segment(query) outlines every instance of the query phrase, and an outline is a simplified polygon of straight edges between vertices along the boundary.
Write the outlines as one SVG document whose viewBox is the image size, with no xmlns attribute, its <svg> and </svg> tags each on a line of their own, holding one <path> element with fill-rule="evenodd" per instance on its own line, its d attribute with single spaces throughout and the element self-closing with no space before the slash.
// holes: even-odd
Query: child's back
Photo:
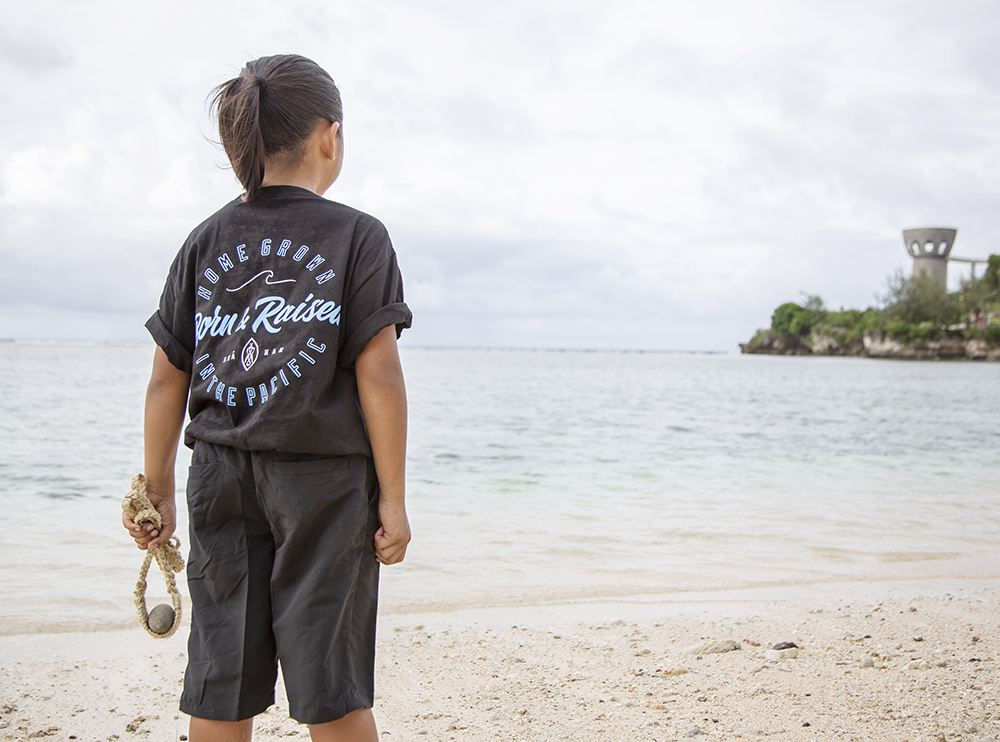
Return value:
<svg viewBox="0 0 1000 742">
<path fill-rule="evenodd" d="M 160 546 L 175 527 L 173 465 L 186 400 L 191 420 L 184 440 L 194 451 L 188 484 L 191 536 L 188 574 L 193 610 L 182 710 L 192 715 L 191 739 L 249 739 L 253 716 L 271 705 L 279 656 L 293 717 L 311 726 L 314 739 L 377 739 L 371 714 L 378 565 L 402 560 L 410 537 L 404 503 L 406 403 L 395 338 L 410 322 L 394 252 L 384 227 L 375 218 L 320 197 L 339 175 L 343 153 L 339 91 L 323 70 L 300 56 L 257 59 L 216 92 L 221 139 L 246 192 L 193 230 L 171 267 L 158 310 L 146 325 L 158 345 L 146 405 L 145 443 L 147 491 L 165 520 L 161 531 L 142 531 L 126 519 L 125 523 L 142 549 Z"/>
</svg>

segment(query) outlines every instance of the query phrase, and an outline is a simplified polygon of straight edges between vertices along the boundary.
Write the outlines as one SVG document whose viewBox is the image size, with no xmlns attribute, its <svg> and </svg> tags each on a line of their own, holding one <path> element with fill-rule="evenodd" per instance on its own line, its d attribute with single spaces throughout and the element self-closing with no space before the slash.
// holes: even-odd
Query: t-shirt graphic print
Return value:
<svg viewBox="0 0 1000 742">
<path fill-rule="evenodd" d="M 157 311 L 146 325 L 172 364 L 192 375 L 186 443 L 199 439 L 249 450 L 273 450 L 331 455 L 371 453 L 360 412 L 353 366 L 358 354 L 379 331 L 394 324 L 398 333 L 410 325 L 411 313 L 403 302 L 402 281 L 389 237 L 381 223 L 367 215 L 290 185 L 263 188 L 254 202 L 233 201 L 193 231 L 172 264 Z"/>
</svg>

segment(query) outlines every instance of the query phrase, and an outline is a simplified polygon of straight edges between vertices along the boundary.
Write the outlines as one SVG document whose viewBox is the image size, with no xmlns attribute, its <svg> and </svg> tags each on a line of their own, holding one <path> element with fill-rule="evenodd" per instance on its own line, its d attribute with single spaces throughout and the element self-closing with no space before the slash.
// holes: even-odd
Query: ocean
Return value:
<svg viewBox="0 0 1000 742">
<path fill-rule="evenodd" d="M 679 353 L 401 348 L 410 406 L 407 503 L 414 535 L 405 563 L 382 569 L 381 605 L 388 614 L 596 600 L 805 583 L 1000 576 L 1000 364 L 883 361 L 852 358 L 803 358 Z M 153 350 L 148 344 L 44 344 L 0 342 L 0 556 L 0 633 L 90 630 L 134 625 L 131 593 L 142 558 L 120 524 L 120 502 L 142 461 L 142 402 Z M 166 593 L 154 567 L 149 586 L 150 606 Z M 181 504 L 189 452 L 183 448 L 177 465 Z M 186 547 L 184 517 L 177 532 Z"/>
</svg>

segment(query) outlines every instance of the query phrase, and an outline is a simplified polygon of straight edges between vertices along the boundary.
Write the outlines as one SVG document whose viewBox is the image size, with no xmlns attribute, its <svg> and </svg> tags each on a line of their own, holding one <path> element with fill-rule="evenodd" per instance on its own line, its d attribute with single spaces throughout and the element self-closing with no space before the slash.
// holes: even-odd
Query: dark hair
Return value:
<svg viewBox="0 0 1000 742">
<path fill-rule="evenodd" d="M 245 189 L 244 201 L 254 200 L 263 180 L 266 157 L 283 153 L 294 159 L 303 157 L 303 145 L 322 121 L 341 123 L 343 114 L 339 90 L 330 75 L 310 59 L 297 55 L 276 55 L 264 57 L 248 62 L 238 76 L 219 86 L 213 90 L 212 106 L 217 116 L 221 141 L 236 176 Z"/>
</svg>

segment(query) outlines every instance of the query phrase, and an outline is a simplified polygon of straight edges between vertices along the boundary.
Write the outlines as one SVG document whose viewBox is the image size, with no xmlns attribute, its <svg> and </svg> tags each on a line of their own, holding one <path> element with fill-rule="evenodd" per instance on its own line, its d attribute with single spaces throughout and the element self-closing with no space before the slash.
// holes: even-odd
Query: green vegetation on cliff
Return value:
<svg viewBox="0 0 1000 742">
<path fill-rule="evenodd" d="M 808 338 L 816 336 L 829 338 L 839 346 L 859 345 L 866 331 L 876 331 L 901 343 L 923 343 L 948 337 L 985 340 L 991 345 L 1000 345 L 1000 255 L 990 255 L 986 272 L 982 277 L 965 280 L 957 291 L 949 292 L 927 276 L 907 277 L 900 271 L 888 279 L 885 293 L 877 297 L 877 305 L 863 310 L 851 309 L 836 311 L 827 310 L 821 297 L 809 295 L 803 304 L 788 302 L 781 305 L 774 311 L 770 329 L 758 331 L 748 345 L 749 352 L 760 351 L 777 340 L 787 347 L 808 342 Z"/>
</svg>

